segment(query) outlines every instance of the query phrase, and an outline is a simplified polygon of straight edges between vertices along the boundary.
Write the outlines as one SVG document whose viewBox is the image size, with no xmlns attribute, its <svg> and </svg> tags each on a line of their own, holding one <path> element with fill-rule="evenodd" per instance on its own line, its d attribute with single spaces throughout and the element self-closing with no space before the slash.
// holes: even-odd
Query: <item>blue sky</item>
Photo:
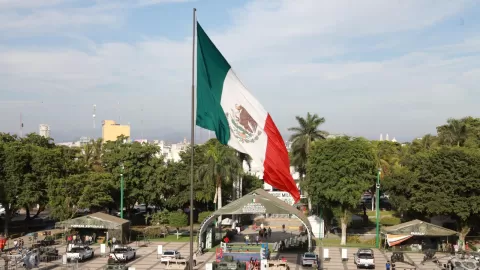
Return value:
<svg viewBox="0 0 480 270">
<path fill-rule="evenodd" d="M 480 99 L 480 2 L 465 0 L 452 1 L 442 0 L 367 0 L 363 1 L 341 0 L 256 1 L 230 0 L 0 0 L 0 131 L 18 133 L 20 112 L 25 122 L 24 132 L 36 132 L 40 123 L 50 124 L 54 138 L 58 141 L 70 140 L 81 135 L 101 136 L 100 120 L 112 119 L 132 124 L 132 136 L 175 140 L 188 137 L 189 121 L 192 7 L 198 8 L 197 18 L 243 81 L 271 114 L 284 136 L 288 136 L 287 128 L 295 124 L 295 116 L 311 112 L 326 117 L 325 129 L 331 132 L 376 138 L 382 133 L 401 140 L 408 140 L 432 132 L 449 117 L 478 116 L 478 103 Z M 97 104 L 97 129 L 92 129 L 92 105 Z M 197 139 L 203 140 L 208 136 L 206 132 L 198 131 Z"/>
</svg>

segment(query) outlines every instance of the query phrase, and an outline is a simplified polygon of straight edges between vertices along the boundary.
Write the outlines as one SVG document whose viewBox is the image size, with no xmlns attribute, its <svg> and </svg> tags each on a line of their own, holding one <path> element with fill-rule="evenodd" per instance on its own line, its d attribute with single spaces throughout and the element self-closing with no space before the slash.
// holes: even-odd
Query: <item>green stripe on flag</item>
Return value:
<svg viewBox="0 0 480 270">
<path fill-rule="evenodd" d="M 204 31 L 198 22 L 197 24 L 197 98 L 196 121 L 196 125 L 215 132 L 217 139 L 223 144 L 227 144 L 230 138 L 230 131 L 228 121 L 221 106 L 221 99 L 225 78 L 231 67 Z"/>
</svg>

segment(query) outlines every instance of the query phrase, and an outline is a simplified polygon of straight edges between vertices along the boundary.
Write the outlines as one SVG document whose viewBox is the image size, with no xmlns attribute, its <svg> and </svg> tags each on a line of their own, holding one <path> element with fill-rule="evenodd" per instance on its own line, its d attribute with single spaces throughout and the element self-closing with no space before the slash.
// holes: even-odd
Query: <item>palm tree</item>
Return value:
<svg viewBox="0 0 480 270">
<path fill-rule="evenodd" d="M 307 117 L 296 116 L 296 119 L 299 125 L 298 127 L 293 127 L 287 130 L 295 132 L 291 135 L 290 140 L 292 142 L 291 151 L 291 162 L 300 176 L 302 182 L 306 173 L 307 158 L 312 142 L 316 140 L 324 140 L 328 134 L 328 132 L 321 130 L 319 130 L 319 126 L 326 122 L 324 117 L 320 117 L 316 114 L 307 113 Z M 308 198 L 308 202 L 309 212 L 312 208 L 311 202 L 311 198 Z"/>
<path fill-rule="evenodd" d="M 442 143 L 452 146 L 463 146 L 467 138 L 467 127 L 465 121 L 451 118 L 447 120 L 447 124 L 439 127 L 437 127 L 437 132 Z"/>
<path fill-rule="evenodd" d="M 243 171 L 242 165 L 234 150 L 227 146 L 221 145 L 217 140 L 217 142 L 210 144 L 206 153 L 206 163 L 200 166 L 198 170 L 198 178 L 203 181 L 205 185 L 209 186 L 214 185 L 216 188 L 214 203 L 217 202 L 218 209 L 222 207 L 222 185 L 225 184 L 232 183 Z M 218 220 L 221 222 L 221 215 Z"/>
<path fill-rule="evenodd" d="M 251 168 L 251 157 L 247 154 L 237 151 L 236 150 L 236 154 L 240 163 L 241 168 L 243 169 L 243 165 L 246 161 L 246 163 L 250 172 Z M 236 183 L 233 185 L 236 186 L 236 192 L 238 192 L 237 196 L 233 197 L 236 199 L 237 199 L 243 196 L 242 185 L 242 184 L 244 173 L 242 169 L 242 173 L 238 175 Z"/>
<path fill-rule="evenodd" d="M 92 139 L 91 141 L 83 146 L 82 153 L 82 158 L 84 163 L 86 167 L 92 170 L 92 171 L 101 172 L 104 170 L 102 166 L 102 159 L 101 161 L 103 148 L 102 147 L 103 142 L 101 138 L 99 138 L 96 140 Z"/>
</svg>

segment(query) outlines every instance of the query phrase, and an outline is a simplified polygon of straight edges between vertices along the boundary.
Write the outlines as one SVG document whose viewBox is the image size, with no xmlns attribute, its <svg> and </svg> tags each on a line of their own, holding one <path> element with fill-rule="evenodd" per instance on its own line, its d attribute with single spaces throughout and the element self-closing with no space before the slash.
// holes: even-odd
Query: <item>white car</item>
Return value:
<svg viewBox="0 0 480 270">
<path fill-rule="evenodd" d="M 74 246 L 66 253 L 67 259 L 68 260 L 74 260 L 83 261 L 94 257 L 94 250 L 87 246 Z"/>
<path fill-rule="evenodd" d="M 162 263 L 166 263 L 172 259 L 180 259 L 181 257 L 180 253 L 178 251 L 172 250 L 166 250 L 168 251 L 164 251 L 162 255 L 160 260 Z"/>
<path fill-rule="evenodd" d="M 372 249 L 362 248 L 364 249 L 358 249 L 358 250 L 354 255 L 354 263 L 356 264 L 357 268 L 357 269 L 364 268 L 368 268 L 375 269 L 375 264 L 374 253 Z"/>
<path fill-rule="evenodd" d="M 110 258 L 115 260 L 116 261 L 129 261 L 135 259 L 136 255 L 136 251 L 132 248 L 127 246 L 116 246 L 109 256 Z"/>
<path fill-rule="evenodd" d="M 318 255 L 314 253 L 308 252 L 306 254 L 305 252 L 303 256 L 302 257 L 302 266 L 311 266 L 311 267 L 318 264 Z"/>
</svg>

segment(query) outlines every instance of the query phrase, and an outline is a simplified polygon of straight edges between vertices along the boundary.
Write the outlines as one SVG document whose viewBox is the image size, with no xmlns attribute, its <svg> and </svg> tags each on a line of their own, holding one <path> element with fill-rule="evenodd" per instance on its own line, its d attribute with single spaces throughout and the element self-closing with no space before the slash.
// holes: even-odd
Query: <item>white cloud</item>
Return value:
<svg viewBox="0 0 480 270">
<path fill-rule="evenodd" d="M 15 36 L 29 34 L 51 33 L 64 30 L 68 33 L 77 31 L 80 29 L 71 29 L 71 27 L 77 27 L 94 26 L 98 25 L 116 27 L 123 24 L 126 12 L 135 8 L 144 7 L 162 4 L 187 2 L 191 0 L 120 0 L 116 1 L 94 0 L 0 0 L 0 31 L 9 36 Z M 82 7 L 72 7 L 76 4 Z"/>
<path fill-rule="evenodd" d="M 0 0 L 0 11 L 10 9 L 25 9 L 38 8 L 52 6 L 63 3 L 67 2 L 67 0 L 20 0 L 22 1 L 16 0 Z"/>
<path fill-rule="evenodd" d="M 470 36 L 460 43 L 453 44 L 448 40 L 398 56 L 370 59 L 366 56 L 361 60 L 349 57 L 350 53 L 363 54 L 354 41 L 360 37 L 372 48 L 386 50 L 395 43 L 386 35 L 422 30 L 452 16 L 460 14 L 472 1 L 347 1 L 303 1 L 256 1 L 238 10 L 232 11 L 233 25 L 221 33 L 205 26 L 207 32 L 234 67 L 239 75 L 271 113 L 282 131 L 295 122 L 293 116 L 310 111 L 326 116 L 328 130 L 367 135 L 388 132 L 393 135 L 405 134 L 412 136 L 431 131 L 449 116 L 461 116 L 475 112 L 479 95 L 476 89 L 480 82 L 479 36 Z M 99 1 L 90 7 L 82 9 L 52 9 L 58 1 L 45 1 L 41 10 L 30 15 L 38 17 L 17 16 L 9 26 L 0 22 L 0 34 L 15 29 L 22 31 L 39 31 L 59 20 L 61 26 L 54 31 L 71 36 L 88 47 L 86 51 L 70 48 L 26 48 L 0 47 L 0 88 L 15 92 L 35 94 L 46 93 L 51 97 L 76 96 L 75 102 L 91 102 L 101 97 L 107 107 L 112 108 L 115 100 L 121 100 L 133 123 L 140 118 L 134 109 L 143 103 L 151 116 L 152 126 L 174 124 L 180 129 L 188 123 L 191 42 L 187 36 L 183 41 L 174 41 L 164 38 L 152 37 L 130 44 L 117 42 L 101 43 L 84 38 L 81 31 L 65 33 L 61 28 L 68 25 L 109 24 L 124 18 L 121 7 L 127 3 L 119 0 L 114 6 L 108 1 Z M 141 5 L 162 3 L 174 1 L 139 0 L 131 5 Z M 380 44 L 368 40 L 371 36 L 380 39 Z M 466 58 L 462 53 L 477 53 Z M 7 121 L 2 115 L 0 110 L 0 121 Z M 395 34 L 394 40 L 403 40 Z M 51 121 L 61 121 L 52 116 Z"/>
</svg>

